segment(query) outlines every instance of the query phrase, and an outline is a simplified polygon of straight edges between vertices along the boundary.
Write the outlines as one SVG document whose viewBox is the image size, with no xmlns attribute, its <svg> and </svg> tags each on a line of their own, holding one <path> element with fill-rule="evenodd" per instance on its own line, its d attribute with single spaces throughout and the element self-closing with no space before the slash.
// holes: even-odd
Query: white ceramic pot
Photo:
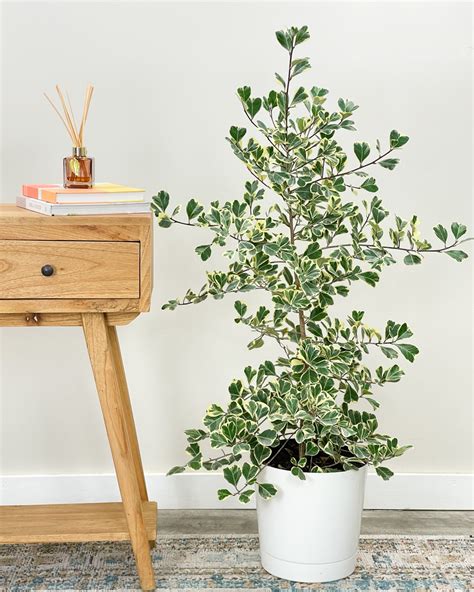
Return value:
<svg viewBox="0 0 474 592">
<path fill-rule="evenodd" d="M 262 567 L 272 575 L 289 580 L 311 583 L 332 581 L 349 576 L 354 571 L 360 531 L 367 467 L 355 470 L 333 473 L 306 473 L 306 480 L 301 480 L 285 470 L 265 467 L 258 481 L 273 484 L 279 489 L 276 495 L 266 501 L 257 494 L 257 512 Z"/>
</svg>

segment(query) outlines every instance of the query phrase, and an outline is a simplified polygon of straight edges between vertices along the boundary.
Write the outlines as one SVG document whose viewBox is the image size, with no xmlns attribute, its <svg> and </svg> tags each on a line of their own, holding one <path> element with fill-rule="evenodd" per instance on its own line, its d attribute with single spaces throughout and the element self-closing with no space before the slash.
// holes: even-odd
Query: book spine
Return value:
<svg viewBox="0 0 474 592">
<path fill-rule="evenodd" d="M 16 202 L 16 206 L 45 215 L 53 216 L 50 204 L 46 203 L 34 198 L 22 197 L 17 197 Z"/>
<path fill-rule="evenodd" d="M 57 198 L 55 193 L 43 188 L 39 188 L 37 192 L 37 197 L 39 200 L 51 203 L 56 203 Z"/>
<path fill-rule="evenodd" d="M 22 188 L 22 192 L 23 196 L 33 198 L 38 198 L 39 196 L 39 192 L 38 187 L 36 187 L 28 185 L 23 185 Z"/>
</svg>

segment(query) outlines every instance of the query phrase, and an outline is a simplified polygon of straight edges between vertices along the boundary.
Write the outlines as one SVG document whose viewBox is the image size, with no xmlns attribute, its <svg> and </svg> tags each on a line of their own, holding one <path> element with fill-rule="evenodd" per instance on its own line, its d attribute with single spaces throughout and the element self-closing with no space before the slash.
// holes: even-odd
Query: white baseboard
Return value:
<svg viewBox="0 0 474 592">
<path fill-rule="evenodd" d="M 365 509 L 397 509 L 470 510 L 474 509 L 474 476 L 467 474 L 433 474 L 412 473 L 408 474 L 397 474 L 386 482 L 374 474 L 369 474 L 366 488 L 365 501 Z M 114 474 L 82 474 L 80 475 L 25 475 L 0 477 L 0 505 L 55 503 L 81 503 L 119 500 L 119 493 Z M 218 488 L 225 486 L 222 475 L 214 473 L 188 473 L 167 477 L 163 474 L 156 473 L 146 475 L 150 499 L 156 500 L 160 509 L 228 509 L 253 508 L 255 503 L 243 505 L 233 498 L 218 502 L 216 492 Z"/>
</svg>

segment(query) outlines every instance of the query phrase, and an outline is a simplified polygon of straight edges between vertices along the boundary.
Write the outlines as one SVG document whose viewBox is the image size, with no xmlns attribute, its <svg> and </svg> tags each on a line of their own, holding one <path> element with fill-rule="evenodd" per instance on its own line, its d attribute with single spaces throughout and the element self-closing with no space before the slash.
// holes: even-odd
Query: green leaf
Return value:
<svg viewBox="0 0 474 592">
<path fill-rule="evenodd" d="M 391 470 L 386 467 L 378 466 L 380 467 L 376 467 L 376 473 L 385 480 L 389 480 L 394 474 Z"/>
<path fill-rule="evenodd" d="M 222 433 L 218 431 L 213 431 L 210 436 L 210 443 L 212 448 L 222 448 L 228 444 L 227 440 Z M 212 429 L 216 429 L 221 420 L 214 420 L 210 425 Z"/>
<path fill-rule="evenodd" d="M 365 159 L 369 156 L 370 152 L 370 148 L 368 143 L 364 142 L 360 143 L 355 143 L 354 146 L 354 152 L 360 163 L 361 165 Z"/>
<path fill-rule="evenodd" d="M 346 188 L 345 183 L 343 177 L 339 177 L 335 179 L 333 185 L 333 189 L 338 192 L 342 192 L 345 191 Z"/>
<path fill-rule="evenodd" d="M 257 435 L 257 438 L 258 442 L 264 446 L 272 446 L 275 441 L 277 437 L 277 433 L 276 431 L 271 429 L 268 429 L 264 431 Z"/>
<path fill-rule="evenodd" d="M 241 100 L 245 102 L 250 98 L 251 94 L 251 89 L 249 86 L 245 86 L 237 89 L 237 93 Z"/>
<path fill-rule="evenodd" d="M 237 455 L 242 453 L 243 452 L 247 452 L 250 450 L 250 446 L 248 443 L 244 442 L 240 442 L 234 446 L 232 451 L 234 455 Z"/>
<path fill-rule="evenodd" d="M 399 341 L 401 339 L 406 339 L 412 337 L 413 335 L 412 331 L 409 329 L 406 323 L 402 323 L 399 328 L 397 335 L 393 335 L 397 337 L 398 337 Z"/>
<path fill-rule="evenodd" d="M 204 430 L 196 429 L 187 429 L 189 430 L 185 430 L 185 433 L 189 442 L 191 443 L 200 441 L 206 437 L 206 433 Z"/>
<path fill-rule="evenodd" d="M 439 224 L 433 228 L 435 234 L 442 242 L 446 243 L 448 238 L 448 233 L 447 229 L 440 224 Z"/>
<path fill-rule="evenodd" d="M 175 299 L 169 301 L 162 306 L 162 310 L 175 310 L 179 304 L 179 301 Z"/>
<path fill-rule="evenodd" d="M 346 388 L 344 396 L 344 400 L 346 403 L 350 403 L 352 401 L 356 401 L 360 398 L 356 390 L 348 383 L 346 387 Z"/>
<path fill-rule="evenodd" d="M 378 187 L 374 178 L 373 177 L 369 177 L 362 183 L 361 188 L 364 189 L 369 192 L 374 192 L 378 191 Z"/>
<path fill-rule="evenodd" d="M 391 359 L 393 358 L 397 358 L 398 356 L 398 354 L 396 350 L 395 349 L 383 346 L 379 347 L 386 357 Z"/>
<path fill-rule="evenodd" d="M 262 104 L 262 100 L 260 98 L 256 98 L 252 100 L 249 100 L 247 106 L 248 112 L 251 118 L 254 118 L 257 113 L 258 113 L 260 109 Z"/>
<path fill-rule="evenodd" d="M 234 304 L 234 307 L 240 317 L 244 316 L 247 310 L 247 305 L 244 303 L 240 301 L 236 301 Z"/>
<path fill-rule="evenodd" d="M 219 500 L 223 500 L 228 497 L 232 495 L 231 492 L 226 489 L 219 489 L 217 493 L 218 494 L 218 498 Z"/>
<path fill-rule="evenodd" d="M 304 472 L 299 467 L 295 466 L 293 468 L 292 466 L 291 472 L 292 474 L 302 480 L 306 480 L 306 478 Z"/>
<path fill-rule="evenodd" d="M 198 203 L 195 199 L 191 199 L 188 203 L 186 207 L 186 211 L 188 218 L 188 220 L 190 220 L 197 217 L 203 210 L 203 206 Z"/>
<path fill-rule="evenodd" d="M 398 348 L 402 354 L 408 361 L 413 362 L 415 357 L 419 352 L 419 349 L 415 346 L 411 344 L 397 344 L 396 347 L 399 347 Z"/>
<path fill-rule="evenodd" d="M 464 251 L 458 250 L 448 250 L 450 251 L 446 251 L 446 254 L 457 261 L 460 262 L 467 258 L 468 256 Z"/>
<path fill-rule="evenodd" d="M 390 134 L 390 147 L 393 148 L 399 148 L 406 144 L 408 142 L 409 138 L 408 136 L 404 136 L 399 133 L 398 131 L 394 130 L 392 130 Z"/>
<path fill-rule="evenodd" d="M 316 307 L 311 311 L 310 316 L 311 320 L 316 322 L 321 320 L 327 316 L 327 314 L 326 310 L 320 307 Z"/>
<path fill-rule="evenodd" d="M 286 86 L 286 82 L 281 75 L 276 72 L 275 71 L 275 76 L 278 82 L 285 88 Z"/>
<path fill-rule="evenodd" d="M 306 444 L 306 456 L 315 456 L 319 453 L 320 449 L 316 444 L 310 441 L 309 440 Z"/>
<path fill-rule="evenodd" d="M 291 105 L 295 105 L 303 101 L 308 98 L 308 96 L 304 88 L 305 87 L 299 87 L 295 94 L 291 103 Z"/>
<path fill-rule="evenodd" d="M 467 229 L 465 225 L 454 222 L 451 225 L 451 230 L 456 240 L 460 238 L 466 233 Z"/>
<path fill-rule="evenodd" d="M 248 349 L 250 350 L 257 349 L 263 346 L 264 345 L 264 341 L 262 337 L 258 337 L 250 342 L 248 345 Z"/>
<path fill-rule="evenodd" d="M 304 430 L 300 429 L 296 431 L 295 437 L 295 441 L 299 444 L 300 444 L 304 441 L 305 437 L 305 433 Z"/>
<path fill-rule="evenodd" d="M 419 255 L 415 254 L 408 254 L 408 255 L 404 257 L 404 263 L 407 265 L 413 265 L 422 263 L 422 259 Z"/>
<path fill-rule="evenodd" d="M 317 259 L 321 257 L 322 255 L 322 251 L 318 243 L 311 243 L 307 248 L 304 253 L 304 257 L 305 256 L 311 259 Z"/>
<path fill-rule="evenodd" d="M 176 466 L 174 467 L 168 471 L 167 476 L 171 476 L 171 475 L 183 473 L 185 471 L 185 467 L 183 466 Z"/>
<path fill-rule="evenodd" d="M 276 370 L 274 365 L 270 360 L 269 362 L 268 360 L 263 363 L 261 367 L 264 371 L 266 376 L 276 376 Z"/>
<path fill-rule="evenodd" d="M 251 497 L 255 492 L 255 490 L 253 489 L 249 489 L 244 491 L 239 495 L 239 501 L 242 503 L 247 503 L 250 501 Z"/>
<path fill-rule="evenodd" d="M 239 466 L 235 465 L 231 465 L 233 466 L 223 468 L 224 478 L 232 485 L 236 487 L 242 475 L 242 472 Z"/>
<path fill-rule="evenodd" d="M 226 441 L 229 445 L 233 445 L 236 437 L 237 431 L 237 426 L 236 422 L 231 419 L 223 423 L 221 427 L 221 431 L 223 436 L 225 437 Z"/>
<path fill-rule="evenodd" d="M 168 205 L 169 205 L 170 197 L 168 193 L 162 190 L 157 194 L 157 195 L 152 197 L 153 204 L 158 211 L 163 212 L 167 209 Z"/>
<path fill-rule="evenodd" d="M 368 454 L 368 450 L 365 446 L 355 445 L 352 448 L 354 454 L 359 458 L 364 460 L 366 459 Z"/>
<path fill-rule="evenodd" d="M 322 98 L 326 96 L 327 95 L 329 91 L 328 90 L 321 87 L 319 87 L 313 86 L 311 90 L 311 95 L 314 97 Z"/>
<path fill-rule="evenodd" d="M 287 50 L 288 51 L 291 49 L 292 45 L 291 40 L 289 36 L 286 32 L 281 30 L 282 31 L 277 31 L 275 34 L 277 39 L 281 46 Z"/>
<path fill-rule="evenodd" d="M 367 272 L 359 273 L 358 277 L 370 285 L 370 286 L 375 287 L 376 284 L 379 280 L 379 276 L 377 273 L 370 271 Z"/>
<path fill-rule="evenodd" d="M 377 401 L 372 398 L 368 397 L 364 397 L 367 402 L 369 402 L 369 403 L 374 410 L 378 409 L 380 405 Z"/>
<path fill-rule="evenodd" d="M 358 110 L 358 106 L 353 103 L 352 101 L 339 98 L 338 101 L 338 105 L 340 109 L 343 114 L 349 114 L 353 113 L 357 108 Z"/>
<path fill-rule="evenodd" d="M 345 119 L 340 123 L 340 127 L 343 129 L 352 131 L 356 131 L 356 127 L 354 125 L 354 121 L 353 121 L 349 119 Z"/>
<path fill-rule="evenodd" d="M 252 462 L 254 462 L 254 464 L 259 466 L 263 464 L 265 460 L 267 460 L 271 455 L 271 449 L 262 445 L 258 444 L 251 451 Z"/>
<path fill-rule="evenodd" d="M 297 29 L 297 30 L 296 34 L 294 38 L 295 46 L 300 44 L 311 37 L 308 30 L 308 26 L 305 25 Z"/>
<path fill-rule="evenodd" d="M 399 367 L 398 365 L 394 365 L 388 370 L 385 378 L 387 382 L 398 382 L 403 377 L 404 373 Z"/>
<path fill-rule="evenodd" d="M 211 246 L 209 245 L 202 245 L 197 247 L 196 246 L 195 252 L 200 256 L 203 261 L 206 261 L 211 255 Z"/>
<path fill-rule="evenodd" d="M 331 410 L 333 411 L 328 411 L 323 414 L 320 418 L 320 421 L 323 425 L 328 426 L 336 425 L 336 424 L 339 420 L 340 416 L 338 411 L 336 410 Z"/>
<path fill-rule="evenodd" d="M 245 135 L 247 130 L 245 128 L 241 128 L 236 126 L 232 126 L 230 129 L 230 133 L 229 131 L 231 137 L 235 142 L 239 142 Z"/>
<path fill-rule="evenodd" d="M 310 68 L 311 68 L 309 61 L 307 58 L 300 58 L 302 59 L 293 60 L 293 64 L 291 72 L 292 77 L 294 77 L 300 74 L 304 71 Z"/>
<path fill-rule="evenodd" d="M 172 224 L 172 222 L 166 213 L 162 212 L 157 215 L 157 219 L 159 226 L 165 228 L 169 228 Z"/>
<path fill-rule="evenodd" d="M 395 158 L 389 158 L 378 162 L 378 164 L 384 168 L 391 170 L 393 170 L 399 162 L 399 159 Z"/>
<path fill-rule="evenodd" d="M 269 499 L 277 493 L 277 489 L 272 484 L 266 483 L 261 483 L 263 484 L 258 484 L 258 491 L 261 497 L 265 499 Z"/>
<path fill-rule="evenodd" d="M 250 465 L 249 463 L 245 462 L 244 462 L 242 466 L 242 472 L 243 476 L 247 482 L 252 482 L 256 477 L 259 471 L 259 467 L 254 465 Z"/>
<path fill-rule="evenodd" d="M 223 409 L 219 405 L 213 404 L 207 409 L 206 415 L 209 417 L 221 417 L 225 414 Z"/>
<path fill-rule="evenodd" d="M 194 470 L 200 470 L 202 466 L 202 455 L 199 455 L 198 457 L 191 460 L 188 464 L 189 467 Z"/>
</svg>

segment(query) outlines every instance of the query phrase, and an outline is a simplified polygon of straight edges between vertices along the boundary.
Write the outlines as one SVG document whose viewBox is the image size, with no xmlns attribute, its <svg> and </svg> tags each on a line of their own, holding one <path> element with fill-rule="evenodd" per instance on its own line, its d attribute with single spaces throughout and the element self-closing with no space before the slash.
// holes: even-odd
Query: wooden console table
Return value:
<svg viewBox="0 0 474 592">
<path fill-rule="evenodd" d="M 82 326 L 94 376 L 121 495 L 122 503 L 17 506 L 0 506 L 0 544 L 46 542 L 131 541 L 142 590 L 152 590 L 156 587 L 149 550 L 156 538 L 157 503 L 149 501 L 117 334 L 115 326 L 127 324 L 141 313 L 149 310 L 152 285 L 152 222 L 150 214 L 133 215 L 50 217 L 37 214 L 9 205 L 0 205 L 0 326 L 26 327 L 51 326 Z"/>
</svg>

